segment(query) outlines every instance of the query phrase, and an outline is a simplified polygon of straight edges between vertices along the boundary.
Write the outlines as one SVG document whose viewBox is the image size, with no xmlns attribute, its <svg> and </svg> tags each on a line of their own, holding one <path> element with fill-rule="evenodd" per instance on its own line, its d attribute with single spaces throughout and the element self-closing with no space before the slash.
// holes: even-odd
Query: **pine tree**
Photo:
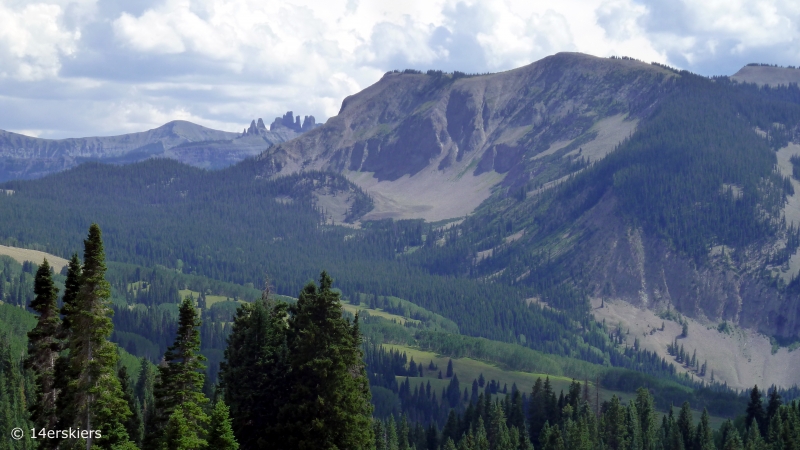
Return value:
<svg viewBox="0 0 800 450">
<path fill-rule="evenodd" d="M 133 386 L 126 367 L 121 365 L 118 370 L 118 377 L 123 390 L 123 397 L 132 413 L 128 420 L 124 424 L 129 437 L 135 444 L 140 445 L 144 436 L 144 425 L 142 420 L 141 407 L 134 393 Z"/>
<path fill-rule="evenodd" d="M 154 367 L 145 357 L 140 358 L 140 367 L 139 376 L 135 388 L 135 393 L 136 399 L 141 407 L 142 413 L 142 419 L 143 424 L 148 424 L 155 408 L 154 388 L 156 377 Z"/>
<path fill-rule="evenodd" d="M 200 345 L 200 337 L 199 330 L 201 323 L 192 298 L 186 297 L 181 304 L 179 311 L 179 324 L 175 341 L 168 349 L 164 357 L 164 364 L 159 367 L 159 375 L 154 391 L 156 406 L 154 428 L 148 430 L 150 435 L 145 444 L 145 448 L 156 448 L 168 421 L 173 421 L 173 414 L 180 405 L 180 414 L 175 415 L 172 432 L 176 432 L 178 426 L 182 427 L 186 426 L 188 431 L 193 436 L 185 438 L 193 442 L 202 440 L 209 420 L 202 407 L 209 401 L 202 392 L 204 380 L 204 357 L 199 353 Z M 173 436 L 166 439 L 177 438 Z"/>
<path fill-rule="evenodd" d="M 72 333 L 72 322 L 76 319 L 80 312 L 77 304 L 78 296 L 81 286 L 82 268 L 77 253 L 74 253 L 69 262 L 61 311 L 62 321 L 59 337 L 62 342 L 62 347 L 69 350 L 73 338 Z M 60 391 L 57 401 L 57 412 L 60 428 L 68 428 L 76 422 L 75 413 L 74 391 L 69 385 L 69 380 L 76 378 L 75 368 L 70 365 L 70 352 L 63 352 L 56 361 L 55 374 L 56 388 Z"/>
<path fill-rule="evenodd" d="M 185 417 L 183 405 L 175 407 L 167 422 L 162 439 L 161 449 L 166 450 L 196 450 L 206 448 L 206 441 L 202 439 L 197 435 L 195 426 Z"/>
<path fill-rule="evenodd" d="M 695 433 L 692 414 L 688 401 L 685 401 L 682 405 L 677 421 L 677 425 L 683 439 L 684 449 L 691 449 L 693 446 L 693 440 Z"/>
<path fill-rule="evenodd" d="M 642 448 L 645 450 L 655 450 L 656 446 L 656 437 L 657 429 L 655 415 L 655 409 L 652 396 L 646 388 L 638 388 L 635 402 L 640 422 Z"/>
<path fill-rule="evenodd" d="M 709 415 L 706 408 L 704 408 L 700 421 L 696 429 L 693 449 L 700 450 L 717 450 L 714 443 L 713 430 L 710 424 Z"/>
<path fill-rule="evenodd" d="M 756 384 L 751 391 L 749 400 L 746 411 L 746 426 L 749 427 L 755 422 L 762 436 L 766 436 L 766 419 L 762 401 L 761 394 Z"/>
<path fill-rule="evenodd" d="M 118 357 L 116 346 L 108 341 L 113 328 L 111 320 L 112 310 L 110 306 L 110 285 L 105 279 L 106 266 L 101 231 L 97 224 L 91 224 L 87 238 L 84 242 L 84 262 L 80 279 L 80 286 L 69 313 L 70 333 L 68 344 L 69 352 L 68 373 L 70 377 L 67 387 L 70 401 L 73 407 L 67 416 L 73 420 L 72 424 L 86 430 L 96 430 L 102 432 L 102 439 L 96 440 L 90 436 L 86 441 L 86 447 L 108 448 L 131 444 L 124 425 L 131 413 L 115 371 Z M 69 284 L 64 295 L 71 293 Z"/>
<path fill-rule="evenodd" d="M 280 439 L 279 415 L 281 406 L 288 402 L 290 368 L 286 321 L 288 304 L 271 300 L 267 283 L 260 300 L 249 304 L 244 304 L 238 308 L 229 337 L 224 360 L 220 366 L 219 380 L 225 401 L 229 408 L 235 435 L 243 448 L 268 448 Z"/>
<path fill-rule="evenodd" d="M 409 433 L 409 427 L 406 415 L 404 414 L 401 418 L 401 420 L 397 430 L 398 440 L 398 450 L 410 450 Z"/>
<path fill-rule="evenodd" d="M 360 348 L 361 340 L 357 314 L 353 323 L 343 318 L 339 294 L 332 289 L 332 280 L 324 270 L 321 274 L 319 288 L 313 283 L 307 284 L 300 294 L 297 303 L 290 308 L 290 317 L 288 323 L 288 337 L 292 372 L 289 402 L 282 407 L 280 422 L 287 447 L 294 448 L 346 448 L 356 450 L 371 447 L 374 441 L 370 419 L 372 412 L 369 387 Z"/>
<path fill-rule="evenodd" d="M 234 436 L 231 421 L 229 415 L 229 409 L 222 400 L 216 402 L 211 415 L 207 441 L 207 446 L 209 450 L 236 450 L 240 447 Z"/>
<path fill-rule="evenodd" d="M 734 431 L 728 434 L 724 443 L 722 450 L 742 450 L 742 444 L 741 439 L 738 432 Z"/>
<path fill-rule="evenodd" d="M 602 421 L 601 437 L 608 447 L 614 449 L 621 449 L 625 447 L 628 437 L 627 433 L 625 407 L 620 404 L 618 397 L 614 395 L 609 403 L 605 413 L 603 414 Z"/>
<path fill-rule="evenodd" d="M 773 386 L 770 393 L 767 407 L 766 416 L 766 420 L 768 424 L 774 415 L 778 412 L 782 403 L 781 397 L 776 387 Z"/>
<path fill-rule="evenodd" d="M 747 433 L 745 437 L 744 450 L 770 450 L 760 433 L 757 426 L 751 426 L 747 431 Z M 713 450 L 717 447 L 709 447 Z"/>
<path fill-rule="evenodd" d="M 449 359 L 446 373 L 445 377 L 449 378 L 453 376 L 453 368 L 452 359 Z"/>
<path fill-rule="evenodd" d="M 386 430 L 386 450 L 399 450 L 399 445 L 398 434 L 394 418 L 394 416 L 390 416 L 387 421 Z"/>
<path fill-rule="evenodd" d="M 35 297 L 30 304 L 30 308 L 39 314 L 36 326 L 28 334 L 28 356 L 25 362 L 25 367 L 33 370 L 36 375 L 36 399 L 31 405 L 32 420 L 38 428 L 54 429 L 58 419 L 56 408 L 57 397 L 59 392 L 55 382 L 55 367 L 61 345 L 58 336 L 61 322 L 56 302 L 58 289 L 54 286 L 49 265 L 46 258 L 36 272 L 34 288 Z"/>
</svg>

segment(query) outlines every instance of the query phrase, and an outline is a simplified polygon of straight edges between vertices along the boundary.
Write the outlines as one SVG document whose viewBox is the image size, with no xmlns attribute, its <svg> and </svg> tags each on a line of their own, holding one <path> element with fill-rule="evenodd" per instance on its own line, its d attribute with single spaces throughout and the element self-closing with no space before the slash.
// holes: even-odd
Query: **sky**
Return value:
<svg viewBox="0 0 800 450">
<path fill-rule="evenodd" d="M 506 1 L 412 0 L 395 1 L 333 0 L 315 1 L 227 0 L 0 0 L 0 129 L 46 138 L 113 135 L 142 131 L 179 119 L 226 131 L 242 131 L 253 119 L 262 118 L 267 124 L 290 109 L 297 115 L 314 115 L 318 124 L 337 114 L 343 99 L 377 82 L 387 70 L 411 68 L 480 73 L 510 70 L 562 51 L 581 52 L 599 56 L 629 56 L 648 62 L 655 61 L 704 75 L 730 75 L 749 62 L 800 66 L 800 3 L 796 0 L 545 0 Z"/>
</svg>

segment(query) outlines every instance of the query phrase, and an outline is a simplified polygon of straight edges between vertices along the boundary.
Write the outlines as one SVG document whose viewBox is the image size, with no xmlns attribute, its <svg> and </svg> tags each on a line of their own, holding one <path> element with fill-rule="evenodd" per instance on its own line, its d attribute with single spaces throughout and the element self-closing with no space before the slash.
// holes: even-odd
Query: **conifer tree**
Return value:
<svg viewBox="0 0 800 450">
<path fill-rule="evenodd" d="M 34 288 L 35 297 L 30 304 L 30 308 L 39 313 L 36 326 L 28 334 L 28 356 L 25 362 L 26 368 L 32 369 L 36 376 L 36 399 L 31 405 L 32 419 L 38 428 L 53 429 L 57 422 L 56 400 L 59 392 L 55 382 L 55 367 L 61 345 L 58 336 L 61 322 L 57 306 L 57 295 L 58 291 L 53 282 L 48 262 L 45 258 L 36 273 Z"/>
<path fill-rule="evenodd" d="M 751 391 L 749 400 L 746 411 L 746 424 L 748 428 L 755 422 L 759 429 L 762 436 L 766 436 L 766 426 L 767 424 L 760 391 L 759 392 L 757 384 Z"/>
<path fill-rule="evenodd" d="M 135 395 L 138 402 L 141 407 L 142 413 L 142 421 L 144 424 L 148 423 L 150 418 L 153 414 L 155 407 L 154 389 L 155 383 L 155 371 L 153 365 L 143 356 L 140 360 L 140 367 L 139 376 L 136 383 L 135 390 Z"/>
<path fill-rule="evenodd" d="M 748 428 L 747 433 L 745 437 L 744 450 L 770 450 L 760 433 L 757 426 L 752 426 Z M 710 446 L 711 450 L 715 450 L 717 447 L 711 447 Z"/>
<path fill-rule="evenodd" d="M 626 420 L 624 406 L 620 404 L 618 397 L 614 395 L 609 403 L 605 413 L 603 414 L 602 419 L 601 437 L 609 448 L 616 449 L 620 449 L 624 448 L 627 442 L 627 433 Z"/>
<path fill-rule="evenodd" d="M 124 425 L 131 413 L 125 398 L 115 370 L 118 358 L 116 346 L 108 341 L 113 328 L 111 320 L 112 310 L 110 306 L 110 285 L 105 279 L 106 266 L 101 231 L 97 224 L 91 224 L 87 238 L 84 242 L 84 261 L 80 278 L 80 285 L 69 315 L 70 334 L 68 344 L 69 351 L 68 374 L 70 378 L 67 387 L 73 408 L 68 415 L 74 425 L 86 430 L 101 431 L 102 439 L 97 440 L 90 436 L 86 441 L 86 448 L 109 448 L 131 444 Z M 65 294 L 70 293 L 70 286 L 66 286 Z"/>
<path fill-rule="evenodd" d="M 175 407 L 167 422 L 161 442 L 160 448 L 166 450 L 196 450 L 206 448 L 206 441 L 200 438 L 196 432 L 196 427 L 185 417 L 183 409 L 183 404 Z"/>
<path fill-rule="evenodd" d="M 677 421 L 677 425 L 683 440 L 684 448 L 689 449 L 693 448 L 693 440 L 695 433 L 692 414 L 688 401 L 685 401 L 682 405 Z"/>
<path fill-rule="evenodd" d="M 70 365 L 70 355 L 69 351 L 72 340 L 72 323 L 80 313 L 77 303 L 81 285 L 82 269 L 77 253 L 74 253 L 69 261 L 61 310 L 62 320 L 59 338 L 62 342 L 62 348 L 68 350 L 60 355 L 56 361 L 55 374 L 56 387 L 59 391 L 57 402 L 57 415 L 61 428 L 69 427 L 75 423 L 75 412 L 74 391 L 69 385 L 69 380 L 73 379 L 78 375 L 74 372 L 75 368 Z"/>
<path fill-rule="evenodd" d="M 267 283 L 260 300 L 249 304 L 244 304 L 238 308 L 225 352 L 225 360 L 221 363 L 219 377 L 224 400 L 229 407 L 235 436 L 243 448 L 268 448 L 280 439 L 279 415 L 281 407 L 288 401 L 290 368 L 287 338 L 287 303 L 271 301 Z"/>
<path fill-rule="evenodd" d="M 645 387 L 637 389 L 637 396 L 635 402 L 640 421 L 641 437 L 642 446 L 643 450 L 655 450 L 657 444 L 656 439 L 657 429 L 655 415 L 655 408 L 653 402 L 653 398 Z"/>
<path fill-rule="evenodd" d="M 738 433 L 734 430 L 728 434 L 724 443 L 722 450 L 742 450 L 742 444 L 741 439 Z"/>
<path fill-rule="evenodd" d="M 144 436 L 144 425 L 142 421 L 141 407 L 134 393 L 133 386 L 125 366 L 120 365 L 118 372 L 118 377 L 123 390 L 123 397 L 127 403 L 132 413 L 128 420 L 125 423 L 125 427 L 131 440 L 136 444 L 140 445 Z"/>
<path fill-rule="evenodd" d="M 239 446 L 234 436 L 231 421 L 229 415 L 229 409 L 221 399 L 215 404 L 211 414 L 210 423 L 208 431 L 207 446 L 209 450 L 238 450 Z"/>
<path fill-rule="evenodd" d="M 374 450 L 387 450 L 386 434 L 384 430 L 383 424 L 381 420 L 373 419 L 373 431 L 375 438 L 375 443 Z"/>
<path fill-rule="evenodd" d="M 386 450 L 398 450 L 399 448 L 398 432 L 396 427 L 394 417 L 390 416 L 387 421 L 386 430 Z"/>
<path fill-rule="evenodd" d="M 398 450 L 410 450 L 409 433 L 409 427 L 406 415 L 402 415 L 400 423 L 397 430 L 398 440 Z"/>
<path fill-rule="evenodd" d="M 319 288 L 313 283 L 307 284 L 300 294 L 297 303 L 291 307 L 288 325 L 288 335 L 292 372 L 289 402 L 281 408 L 281 423 L 287 448 L 345 448 L 355 450 L 370 448 L 374 442 L 370 420 L 372 412 L 369 387 L 360 347 L 361 339 L 357 314 L 353 323 L 343 318 L 339 294 L 332 289 L 332 280 L 324 270 L 321 274 Z"/>
<path fill-rule="evenodd" d="M 697 450 L 716 450 L 713 435 L 713 429 L 711 428 L 708 411 L 704 408 L 700 421 L 696 429 L 694 447 Z"/>
<path fill-rule="evenodd" d="M 186 297 L 181 304 L 179 311 L 179 324 L 175 341 L 168 349 L 164 357 L 164 364 L 159 367 L 159 376 L 154 391 L 156 405 L 154 429 L 150 429 L 145 448 L 153 448 L 158 445 L 168 421 L 172 423 L 171 433 L 186 432 L 191 434 L 187 439 L 192 442 L 201 442 L 209 420 L 203 409 L 208 400 L 202 392 L 204 380 L 204 365 L 205 357 L 199 353 L 200 345 L 200 337 L 199 330 L 201 323 L 193 301 L 190 297 Z M 170 436 L 165 435 L 165 439 L 178 439 L 175 435 Z M 173 414 L 179 406 L 181 413 Z"/>
<path fill-rule="evenodd" d="M 766 415 L 766 420 L 768 424 L 774 415 L 778 412 L 782 403 L 782 399 L 777 389 L 774 385 L 770 392 L 767 406 Z"/>
</svg>

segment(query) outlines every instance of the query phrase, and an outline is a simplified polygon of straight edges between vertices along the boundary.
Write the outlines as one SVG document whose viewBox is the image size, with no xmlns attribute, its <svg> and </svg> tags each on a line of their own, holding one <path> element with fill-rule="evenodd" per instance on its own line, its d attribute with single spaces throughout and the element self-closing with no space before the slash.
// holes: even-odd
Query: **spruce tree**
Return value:
<svg viewBox="0 0 800 450">
<path fill-rule="evenodd" d="M 253 303 L 240 305 L 235 316 L 225 352 L 225 359 L 220 366 L 219 380 L 225 402 L 229 406 L 234 432 L 242 448 L 269 448 L 280 439 L 279 413 L 282 406 L 288 402 L 290 369 L 286 319 L 288 304 L 272 301 L 269 295 L 269 289 L 265 288 L 260 299 Z"/>
<path fill-rule="evenodd" d="M 761 395 L 757 385 L 755 385 L 750 394 L 750 399 L 747 406 L 746 413 L 746 423 L 747 427 L 752 426 L 753 422 L 757 425 L 762 436 L 766 436 L 766 431 L 767 425 L 765 412 L 763 406 Z"/>
<path fill-rule="evenodd" d="M 656 439 L 657 430 L 655 414 L 655 409 L 652 396 L 646 388 L 638 388 L 635 402 L 640 422 L 642 450 L 655 450 L 657 444 Z"/>
<path fill-rule="evenodd" d="M 61 310 L 62 320 L 59 338 L 62 342 L 62 347 L 67 350 L 61 353 L 56 361 L 55 374 L 56 387 L 59 391 L 57 402 L 57 414 L 60 428 L 67 428 L 76 423 L 75 412 L 74 392 L 68 381 L 77 377 L 76 368 L 71 366 L 69 349 L 72 344 L 72 323 L 80 313 L 77 303 L 81 286 L 82 268 L 77 253 L 74 253 L 69 261 Z"/>
<path fill-rule="evenodd" d="M 55 381 L 55 366 L 61 346 L 58 336 L 61 322 L 57 305 L 57 296 L 58 290 L 53 283 L 49 263 L 45 260 L 36 272 L 34 288 L 35 297 L 30 304 L 30 308 L 39 314 L 36 326 L 28 334 L 28 356 L 25 361 L 25 367 L 34 371 L 36 379 L 36 398 L 30 407 L 33 421 L 38 428 L 53 429 L 57 423 L 57 415 L 56 406 L 58 391 Z"/>
<path fill-rule="evenodd" d="M 685 401 L 682 405 L 677 421 L 677 425 L 683 439 L 684 448 L 689 449 L 693 448 L 693 439 L 695 435 L 692 413 L 688 401 Z"/>
<path fill-rule="evenodd" d="M 140 360 L 140 367 L 139 376 L 136 383 L 135 390 L 136 399 L 141 407 L 142 415 L 142 423 L 147 424 L 153 414 L 155 407 L 154 389 L 156 376 L 154 367 L 144 356 Z"/>
<path fill-rule="evenodd" d="M 231 421 L 229 415 L 229 408 L 225 405 L 224 401 L 221 400 L 216 402 L 212 411 L 208 432 L 207 443 L 208 450 L 238 450 L 239 446 L 234 436 Z"/>
<path fill-rule="evenodd" d="M 160 449 L 167 450 L 197 450 L 206 448 L 206 441 L 200 438 L 196 431 L 196 426 L 187 419 L 184 413 L 183 404 L 175 407 L 167 422 L 161 441 Z"/>
<path fill-rule="evenodd" d="M 132 382 L 125 366 L 120 365 L 117 375 L 123 390 L 123 397 L 127 403 L 132 413 L 128 420 L 125 423 L 125 427 L 131 440 L 136 444 L 140 445 L 144 436 L 144 425 L 142 419 L 141 405 L 135 395 Z"/>
<path fill-rule="evenodd" d="M 710 424 L 709 415 L 706 408 L 704 408 L 700 421 L 696 429 L 694 447 L 697 450 L 716 450 L 713 435 L 713 430 Z"/>
<path fill-rule="evenodd" d="M 156 406 L 154 428 L 147 431 L 151 434 L 144 447 L 152 448 L 159 442 L 163 429 L 168 426 L 168 421 L 174 422 L 170 432 L 175 433 L 181 427 L 186 427 L 191 436 L 186 438 L 193 442 L 201 442 L 209 419 L 203 409 L 208 400 L 202 392 L 204 380 L 204 365 L 205 357 L 199 353 L 200 345 L 200 335 L 199 330 L 201 323 L 191 297 L 186 297 L 181 304 L 179 311 L 179 324 L 175 341 L 168 349 L 164 357 L 164 364 L 159 367 L 159 376 L 154 391 Z M 180 405 L 180 413 L 173 418 L 174 413 Z M 171 435 L 167 440 L 177 438 Z"/>
<path fill-rule="evenodd" d="M 68 373 L 70 377 L 67 387 L 73 407 L 69 416 L 75 426 L 85 430 L 96 430 L 102 432 L 102 439 L 87 438 L 85 443 L 87 448 L 109 448 L 131 444 L 124 425 L 131 413 L 115 371 L 118 357 L 116 346 L 107 340 L 113 329 L 111 318 L 113 312 L 110 306 L 110 285 L 105 279 L 106 266 L 101 231 L 97 224 L 91 224 L 87 238 L 84 242 L 84 262 L 80 279 L 80 287 L 72 305 L 73 310 L 69 316 L 71 332 L 68 343 L 69 352 Z"/>
<path fill-rule="evenodd" d="M 289 402 L 281 408 L 281 422 L 287 448 L 345 448 L 354 450 L 370 448 L 374 442 L 370 420 L 372 412 L 369 387 L 360 347 L 361 339 L 357 314 L 353 323 L 343 318 L 339 294 L 332 289 L 332 280 L 324 270 L 321 274 L 319 288 L 313 283 L 307 284 L 300 294 L 297 303 L 291 307 L 288 328 L 289 347 L 292 372 Z"/>
</svg>

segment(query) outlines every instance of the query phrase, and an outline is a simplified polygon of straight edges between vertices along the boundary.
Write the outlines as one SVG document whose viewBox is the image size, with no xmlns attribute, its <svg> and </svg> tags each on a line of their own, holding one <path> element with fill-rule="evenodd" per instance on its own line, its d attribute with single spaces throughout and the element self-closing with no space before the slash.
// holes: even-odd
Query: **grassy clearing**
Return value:
<svg viewBox="0 0 800 450">
<path fill-rule="evenodd" d="M 501 386 L 507 385 L 509 392 L 514 383 L 521 391 L 529 393 L 538 377 L 543 379 L 549 376 L 555 392 L 558 393 L 562 390 L 567 392 L 572 379 L 567 377 L 546 374 L 504 370 L 496 365 L 490 363 L 469 358 L 452 358 L 454 373 L 458 376 L 461 386 L 469 390 L 473 379 L 477 379 L 482 373 L 488 384 L 490 380 L 497 380 Z M 445 376 L 448 362 L 451 358 L 431 352 L 401 345 L 384 344 L 385 347 L 404 352 L 418 364 L 422 363 L 425 375 L 419 379 L 412 379 L 412 385 L 415 383 L 431 381 L 432 388 L 441 384 L 446 387 L 450 379 L 438 380 L 438 373 L 440 369 Z M 600 395 L 601 401 L 608 400 L 615 394 L 625 402 L 634 398 L 635 394 L 611 391 L 601 389 Z M 439 370 L 429 371 L 428 366 L 431 360 L 437 366 Z M 591 391 L 594 395 L 594 383 L 590 382 Z"/>
<path fill-rule="evenodd" d="M 225 296 L 218 295 L 214 295 L 206 294 L 206 309 L 210 309 L 215 303 L 233 300 L 232 298 Z M 182 289 L 184 290 L 179 290 L 179 295 L 181 299 L 185 298 L 185 297 L 190 295 L 196 300 L 199 298 L 200 294 L 199 292 L 186 289 Z M 243 303 L 243 300 L 238 302 Z"/>
<path fill-rule="evenodd" d="M 26 261 L 29 261 L 39 266 L 45 258 L 47 259 L 49 264 L 53 267 L 56 273 L 60 272 L 68 263 L 66 259 L 47 253 L 41 251 L 8 246 L 0 245 L 0 255 L 7 255 L 21 264 Z"/>
<path fill-rule="evenodd" d="M 349 313 L 354 314 L 359 311 L 364 311 L 368 312 L 370 316 L 379 317 L 399 324 L 404 325 L 408 322 L 419 324 L 421 321 L 386 312 L 380 309 L 373 309 L 362 306 L 342 301 L 342 308 Z"/>
</svg>

